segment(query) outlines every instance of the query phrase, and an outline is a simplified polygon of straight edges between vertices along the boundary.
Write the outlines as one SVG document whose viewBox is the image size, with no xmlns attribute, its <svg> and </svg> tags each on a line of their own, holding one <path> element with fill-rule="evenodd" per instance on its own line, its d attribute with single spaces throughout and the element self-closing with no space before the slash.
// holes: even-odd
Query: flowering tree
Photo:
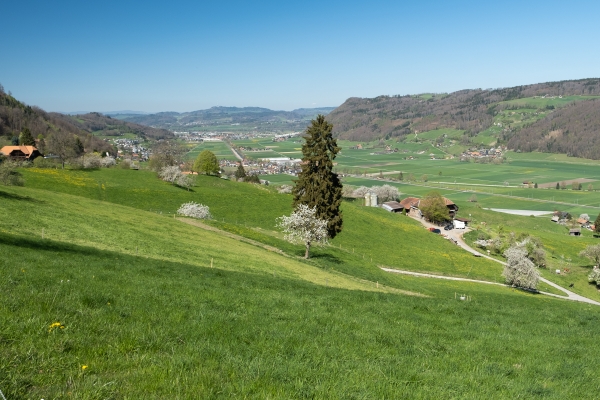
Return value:
<svg viewBox="0 0 600 400">
<path fill-rule="evenodd" d="M 311 244 L 325 244 L 328 238 L 327 227 L 327 221 L 316 217 L 316 207 L 310 207 L 304 204 L 299 204 L 294 212 L 289 216 L 283 216 L 278 218 L 277 226 L 283 229 L 286 240 L 292 243 L 303 243 L 306 249 L 304 258 L 308 259 Z"/>
<path fill-rule="evenodd" d="M 209 210 L 208 206 L 200 204 L 193 202 L 189 202 L 181 205 L 177 212 L 177 214 L 189 217 L 201 219 L 211 219 L 212 217 Z"/>
<path fill-rule="evenodd" d="M 376 194 L 378 198 L 381 202 L 393 201 L 397 201 L 399 199 L 400 195 L 398 188 L 386 184 L 382 186 L 373 186 L 372 189 Z"/>
<path fill-rule="evenodd" d="M 600 266 L 600 244 L 595 244 L 597 245 L 589 245 L 583 250 L 579 253 L 579 256 L 588 258 L 589 260 L 593 262 L 595 266 Z"/>
<path fill-rule="evenodd" d="M 518 287 L 529 289 L 536 289 L 540 276 L 538 271 L 532 261 L 527 258 L 527 251 L 521 247 L 516 246 L 512 246 L 503 253 L 507 260 L 503 273 L 507 284 Z"/>
<path fill-rule="evenodd" d="M 181 174 L 177 179 L 177 185 L 185 188 L 189 191 L 191 187 L 195 184 L 196 180 L 196 176 L 195 175 L 187 174 Z"/>
<path fill-rule="evenodd" d="M 112 166 L 116 165 L 116 161 L 113 157 L 109 156 L 105 156 L 107 157 L 102 158 L 102 166 L 108 168 Z"/>
<path fill-rule="evenodd" d="M 172 183 L 174 185 L 182 174 L 182 173 L 178 166 L 166 166 L 161 169 L 159 173 L 160 178 L 165 181 Z"/>
</svg>

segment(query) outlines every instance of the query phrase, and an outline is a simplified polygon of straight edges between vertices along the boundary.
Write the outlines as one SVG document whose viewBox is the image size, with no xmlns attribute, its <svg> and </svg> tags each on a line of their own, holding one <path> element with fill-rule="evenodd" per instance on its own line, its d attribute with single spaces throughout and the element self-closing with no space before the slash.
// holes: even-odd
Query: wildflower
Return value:
<svg viewBox="0 0 600 400">
<path fill-rule="evenodd" d="M 83 365 L 82 368 L 83 372 L 84 371 L 89 367 L 87 365 Z"/>
<path fill-rule="evenodd" d="M 56 328 L 64 329 L 64 325 L 59 322 L 53 322 L 49 327 L 48 331 L 51 332 Z"/>
</svg>

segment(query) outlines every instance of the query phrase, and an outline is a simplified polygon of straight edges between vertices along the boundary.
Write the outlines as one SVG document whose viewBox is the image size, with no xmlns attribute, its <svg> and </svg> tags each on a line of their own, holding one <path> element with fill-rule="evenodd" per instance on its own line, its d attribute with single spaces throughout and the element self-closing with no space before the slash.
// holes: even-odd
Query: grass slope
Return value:
<svg viewBox="0 0 600 400">
<path fill-rule="evenodd" d="M 185 224 L 172 218 L 106 202 L 33 188 L 1 189 L 0 283 L 0 387 L 9 399 L 42 398 L 267 398 L 505 398 L 510 397 L 593 398 L 600 388 L 595 378 L 600 369 L 591 350 L 595 344 L 594 331 L 600 320 L 600 311 L 595 307 L 535 296 L 500 287 L 395 276 L 397 286 L 431 294 L 428 298 L 379 292 L 355 279 Z M 463 302 L 453 297 L 456 292 L 470 294 L 472 301 Z M 214 258 L 214 268 L 210 268 L 208 258 Z"/>
</svg>

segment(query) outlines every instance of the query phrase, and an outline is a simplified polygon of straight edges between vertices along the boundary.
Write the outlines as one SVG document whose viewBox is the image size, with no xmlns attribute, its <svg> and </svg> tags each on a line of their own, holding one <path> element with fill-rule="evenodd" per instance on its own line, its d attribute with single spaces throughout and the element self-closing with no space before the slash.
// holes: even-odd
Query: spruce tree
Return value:
<svg viewBox="0 0 600 400">
<path fill-rule="evenodd" d="M 246 178 L 247 175 L 242 163 L 243 162 L 239 162 L 238 167 L 234 174 L 235 178 L 239 180 L 240 179 Z"/>
<path fill-rule="evenodd" d="M 30 130 L 28 128 L 24 128 L 21 133 L 19 139 L 20 145 L 29 146 L 35 146 L 35 141 L 32 135 Z"/>
<path fill-rule="evenodd" d="M 301 204 L 316 208 L 316 218 L 327 220 L 327 230 L 329 238 L 334 238 L 342 229 L 342 214 L 340 210 L 342 195 L 342 184 L 337 174 L 333 172 L 333 161 L 340 150 L 332 134 L 333 125 L 327 122 L 323 115 L 318 115 L 316 119 L 311 121 L 311 125 L 307 129 L 304 136 L 305 142 L 302 147 L 303 158 L 301 169 L 292 192 L 294 209 Z"/>
</svg>

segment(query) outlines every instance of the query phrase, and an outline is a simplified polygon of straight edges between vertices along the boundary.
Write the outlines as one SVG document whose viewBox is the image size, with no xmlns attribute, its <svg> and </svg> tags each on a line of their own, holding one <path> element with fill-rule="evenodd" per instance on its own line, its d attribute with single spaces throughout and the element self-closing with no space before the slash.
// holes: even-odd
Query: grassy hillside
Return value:
<svg viewBox="0 0 600 400">
<path fill-rule="evenodd" d="M 137 185 L 118 178 L 119 170 L 56 178 L 57 188 L 0 188 L 0 390 L 9 398 L 593 398 L 600 388 L 595 377 L 600 372 L 593 351 L 595 341 L 593 332 L 600 321 L 600 311 L 595 307 L 532 295 L 496 286 L 390 276 L 389 283 L 407 293 L 338 271 L 346 263 L 344 259 L 335 268 L 308 263 L 210 231 L 197 228 L 166 215 L 92 198 L 94 193 L 87 183 L 103 177 L 107 197 L 140 204 Z M 159 196 L 166 212 L 188 193 L 167 185 L 144 204 Z M 387 223 L 376 214 L 357 214 L 345 233 L 354 232 L 353 224 L 366 228 L 368 219 Z M 203 195 L 207 203 L 216 189 L 202 180 L 207 189 L 189 195 Z M 270 207 L 277 203 L 279 196 L 265 191 Z M 456 292 L 469 294 L 470 302 L 455 299 Z M 430 254 L 413 253 L 413 258 L 432 260 Z M 417 242 L 433 236 L 410 235 Z M 234 187 L 245 194 L 257 188 Z M 31 185 L 33 170 L 26 171 Z"/>
<path fill-rule="evenodd" d="M 264 187 L 228 181 L 211 177 L 199 176 L 198 185 L 190 192 L 158 180 L 154 174 L 148 171 L 106 169 L 93 171 L 48 170 L 31 168 L 23 171 L 28 186 L 110 202 L 162 214 L 174 214 L 183 202 L 194 201 L 209 205 L 214 218 L 211 224 L 218 227 L 285 250 L 292 254 L 301 254 L 303 246 L 293 246 L 283 241 L 280 233 L 275 231 L 276 217 L 291 214 L 291 196 L 279 194 Z M 481 278 L 493 281 L 500 281 L 501 267 L 492 262 L 473 257 L 442 238 L 426 231 L 416 222 L 408 218 L 390 214 L 378 209 L 365 208 L 351 203 L 343 203 L 345 227 L 328 248 L 315 249 L 315 263 L 359 275 L 366 279 L 387 281 L 389 275 L 379 271 L 376 265 L 380 265 L 425 272 L 438 272 L 443 274 Z M 426 254 L 431 263 L 424 265 L 419 258 L 413 257 L 415 253 Z"/>
</svg>

